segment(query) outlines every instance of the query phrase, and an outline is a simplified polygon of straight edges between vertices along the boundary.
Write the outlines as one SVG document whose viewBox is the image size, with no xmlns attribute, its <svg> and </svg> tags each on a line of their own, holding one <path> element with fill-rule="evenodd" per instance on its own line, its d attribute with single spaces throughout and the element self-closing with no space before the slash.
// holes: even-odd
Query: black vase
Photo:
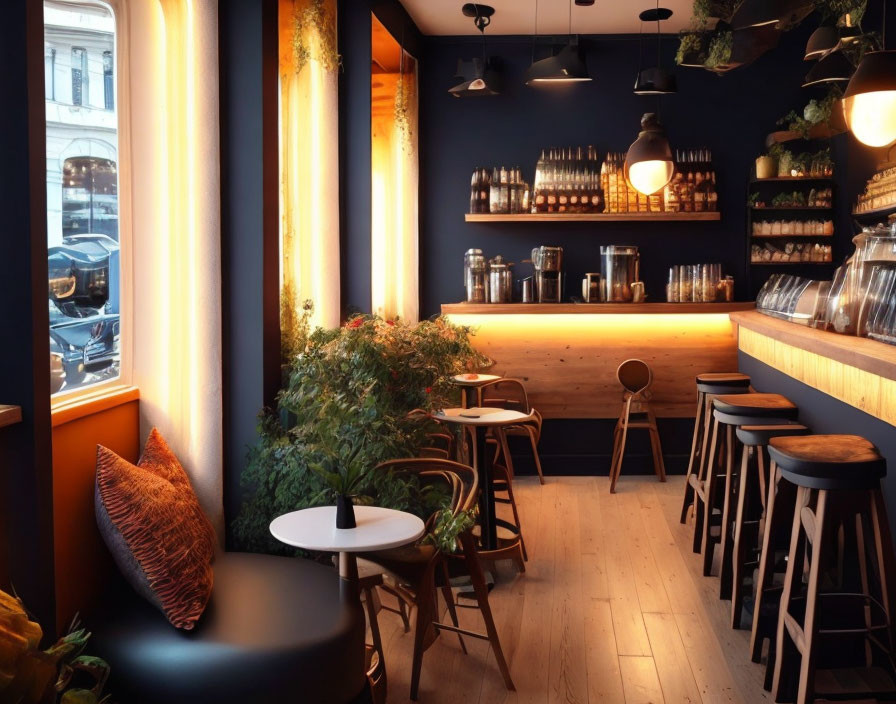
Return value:
<svg viewBox="0 0 896 704">
<path fill-rule="evenodd" d="M 339 494 L 336 499 L 336 527 L 339 529 L 352 529 L 356 527 L 356 523 L 353 504 L 350 496 Z"/>
</svg>

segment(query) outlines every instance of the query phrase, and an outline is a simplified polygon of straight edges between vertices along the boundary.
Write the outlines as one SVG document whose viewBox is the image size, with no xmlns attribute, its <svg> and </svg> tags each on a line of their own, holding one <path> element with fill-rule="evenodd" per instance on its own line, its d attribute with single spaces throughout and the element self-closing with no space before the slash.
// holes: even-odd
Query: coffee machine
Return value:
<svg viewBox="0 0 896 704">
<path fill-rule="evenodd" d="M 563 280 L 562 265 L 563 250 L 558 246 L 540 246 L 532 249 L 531 256 L 535 271 L 535 296 L 538 303 L 558 303 L 562 301 Z"/>
<path fill-rule="evenodd" d="M 637 246 L 611 245 L 600 247 L 601 269 L 601 282 L 603 286 L 602 299 L 607 302 L 632 302 L 635 298 L 635 288 L 633 284 L 639 280 L 639 268 L 640 258 Z"/>
</svg>

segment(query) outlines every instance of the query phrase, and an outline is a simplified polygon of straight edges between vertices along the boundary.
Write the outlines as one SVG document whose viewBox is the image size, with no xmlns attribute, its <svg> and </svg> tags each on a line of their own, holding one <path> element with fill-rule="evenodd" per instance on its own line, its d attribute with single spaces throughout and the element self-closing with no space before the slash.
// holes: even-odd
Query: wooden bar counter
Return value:
<svg viewBox="0 0 896 704">
<path fill-rule="evenodd" d="M 496 362 L 488 372 L 523 379 L 532 403 L 546 418 L 618 418 L 623 392 L 615 376 L 618 365 L 628 358 L 641 358 L 653 368 L 655 378 L 651 405 L 660 417 L 693 417 L 696 400 L 695 376 L 699 373 L 737 370 L 737 340 L 729 314 L 753 309 L 753 303 L 549 304 L 443 304 L 440 311 L 454 323 L 473 327 L 473 345 Z"/>
<path fill-rule="evenodd" d="M 896 347 L 873 340 L 819 330 L 767 316 L 755 311 L 731 313 L 731 320 L 738 325 L 738 347 L 741 352 L 797 380 L 891 425 L 896 425 Z"/>
</svg>

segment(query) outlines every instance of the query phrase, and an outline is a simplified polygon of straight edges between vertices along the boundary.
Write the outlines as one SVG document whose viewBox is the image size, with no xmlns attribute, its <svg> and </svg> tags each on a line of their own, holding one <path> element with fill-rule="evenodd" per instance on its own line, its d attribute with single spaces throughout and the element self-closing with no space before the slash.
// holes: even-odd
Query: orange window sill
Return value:
<svg viewBox="0 0 896 704">
<path fill-rule="evenodd" d="M 94 393 L 68 400 L 63 400 L 53 406 L 51 412 L 52 424 L 54 428 L 81 418 L 104 411 L 129 402 L 139 399 L 139 388 L 132 386 L 121 385 L 121 386 L 106 387 Z"/>
</svg>

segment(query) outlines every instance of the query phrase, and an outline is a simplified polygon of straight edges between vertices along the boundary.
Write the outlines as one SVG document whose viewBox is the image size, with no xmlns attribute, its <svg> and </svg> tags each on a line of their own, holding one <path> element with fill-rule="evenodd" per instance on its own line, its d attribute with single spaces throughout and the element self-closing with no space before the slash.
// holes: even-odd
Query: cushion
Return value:
<svg viewBox="0 0 896 704">
<path fill-rule="evenodd" d="M 132 464 L 105 447 L 98 445 L 95 497 L 95 510 L 99 529 L 119 568 L 136 591 L 162 611 L 174 627 L 191 630 L 203 612 L 212 592 L 213 576 L 207 521 L 203 523 L 197 520 L 195 495 L 188 495 L 182 483 L 174 482 L 149 468 Z"/>
</svg>

